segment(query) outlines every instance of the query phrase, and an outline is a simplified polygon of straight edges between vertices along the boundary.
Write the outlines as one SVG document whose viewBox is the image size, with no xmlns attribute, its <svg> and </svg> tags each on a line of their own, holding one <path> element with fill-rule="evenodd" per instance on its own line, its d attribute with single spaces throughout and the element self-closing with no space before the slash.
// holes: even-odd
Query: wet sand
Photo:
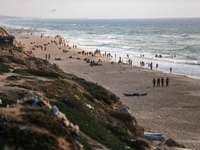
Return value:
<svg viewBox="0 0 200 150">
<path fill-rule="evenodd" d="M 45 54 L 51 54 L 50 62 L 58 64 L 61 69 L 67 73 L 71 73 L 90 81 L 96 82 L 117 95 L 124 104 L 128 106 L 132 115 L 135 116 L 140 126 L 144 127 L 145 131 L 151 130 L 153 131 L 162 133 L 166 139 L 171 138 L 181 144 L 183 144 L 188 148 L 196 150 L 200 150 L 200 80 L 186 77 L 186 76 L 163 73 L 159 71 L 151 70 L 139 67 L 120 64 L 115 63 L 111 64 L 107 58 L 96 56 L 90 56 L 79 54 L 82 50 L 78 48 L 73 48 L 71 44 L 71 50 L 69 47 L 56 45 L 50 41 L 53 40 L 59 40 L 52 37 L 42 37 L 34 35 L 26 35 L 25 39 L 20 34 L 16 35 L 17 41 L 21 41 L 21 42 L 27 51 L 31 51 L 38 57 L 45 59 Z M 163 77 L 164 78 L 169 77 L 170 82 L 167 88 L 165 83 L 163 87 L 153 87 L 153 78 Z M 103 59 L 102 66 L 91 66 L 83 60 L 85 58 L 90 58 L 90 60 L 96 60 Z M 147 93 L 147 95 L 138 97 L 127 97 L 122 94 L 124 93 Z M 30 50 L 36 45 L 43 45 L 48 42 L 51 43 L 46 46 L 46 51 L 37 48 L 34 50 Z M 63 54 L 63 49 L 69 51 Z M 55 58 L 60 58 L 63 60 L 55 60 Z M 68 57 L 72 55 L 72 59 Z"/>
</svg>

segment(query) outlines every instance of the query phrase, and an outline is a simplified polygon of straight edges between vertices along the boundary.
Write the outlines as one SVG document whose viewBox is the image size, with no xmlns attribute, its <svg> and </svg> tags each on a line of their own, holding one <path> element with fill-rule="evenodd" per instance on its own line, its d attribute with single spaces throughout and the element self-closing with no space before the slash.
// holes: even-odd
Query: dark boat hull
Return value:
<svg viewBox="0 0 200 150">
<path fill-rule="evenodd" d="M 135 93 L 132 94 L 128 93 L 122 93 L 126 96 L 144 96 L 148 94 L 146 93 L 141 93 L 143 94 Z"/>
</svg>

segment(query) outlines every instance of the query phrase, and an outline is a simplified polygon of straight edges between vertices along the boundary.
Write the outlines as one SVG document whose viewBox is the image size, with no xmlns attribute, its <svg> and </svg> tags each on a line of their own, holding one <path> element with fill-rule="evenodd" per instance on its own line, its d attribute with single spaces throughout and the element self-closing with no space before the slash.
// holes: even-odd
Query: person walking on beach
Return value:
<svg viewBox="0 0 200 150">
<path fill-rule="evenodd" d="M 151 71 L 153 66 L 152 62 L 151 61 L 150 66 Z"/>
<path fill-rule="evenodd" d="M 172 72 L 172 67 L 170 67 L 170 75 Z"/>
<path fill-rule="evenodd" d="M 153 80 L 153 87 L 155 87 L 156 81 L 155 77 Z"/>
<path fill-rule="evenodd" d="M 50 53 L 48 56 L 48 59 L 50 59 Z"/>
<path fill-rule="evenodd" d="M 168 87 L 169 82 L 169 78 L 167 76 L 166 81 L 166 86 Z"/>
<path fill-rule="evenodd" d="M 161 80 L 162 88 L 164 84 L 164 81 L 163 76 Z"/>
<path fill-rule="evenodd" d="M 160 86 L 160 78 L 158 78 L 157 81 L 157 86 Z"/>
</svg>

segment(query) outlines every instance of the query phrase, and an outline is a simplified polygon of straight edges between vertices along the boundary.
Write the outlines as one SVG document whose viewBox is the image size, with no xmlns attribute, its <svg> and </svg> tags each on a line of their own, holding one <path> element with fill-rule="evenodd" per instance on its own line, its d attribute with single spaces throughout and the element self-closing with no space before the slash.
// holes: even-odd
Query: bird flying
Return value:
<svg viewBox="0 0 200 150">
<path fill-rule="evenodd" d="M 51 10 L 48 12 L 53 12 L 57 10 L 55 9 Z"/>
</svg>

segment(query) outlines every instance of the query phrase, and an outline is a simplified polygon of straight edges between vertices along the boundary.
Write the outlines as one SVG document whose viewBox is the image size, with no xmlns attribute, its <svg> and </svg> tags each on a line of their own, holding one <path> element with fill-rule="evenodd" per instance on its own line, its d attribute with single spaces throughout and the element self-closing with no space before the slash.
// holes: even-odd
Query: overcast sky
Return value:
<svg viewBox="0 0 200 150">
<path fill-rule="evenodd" d="M 58 18 L 91 18 L 89 19 L 116 18 L 177 18 L 200 17 L 200 0 L 0 0 L 0 15 L 9 16 L 27 17 Z M 53 12 L 49 11 L 55 9 L 57 10 Z"/>
</svg>

